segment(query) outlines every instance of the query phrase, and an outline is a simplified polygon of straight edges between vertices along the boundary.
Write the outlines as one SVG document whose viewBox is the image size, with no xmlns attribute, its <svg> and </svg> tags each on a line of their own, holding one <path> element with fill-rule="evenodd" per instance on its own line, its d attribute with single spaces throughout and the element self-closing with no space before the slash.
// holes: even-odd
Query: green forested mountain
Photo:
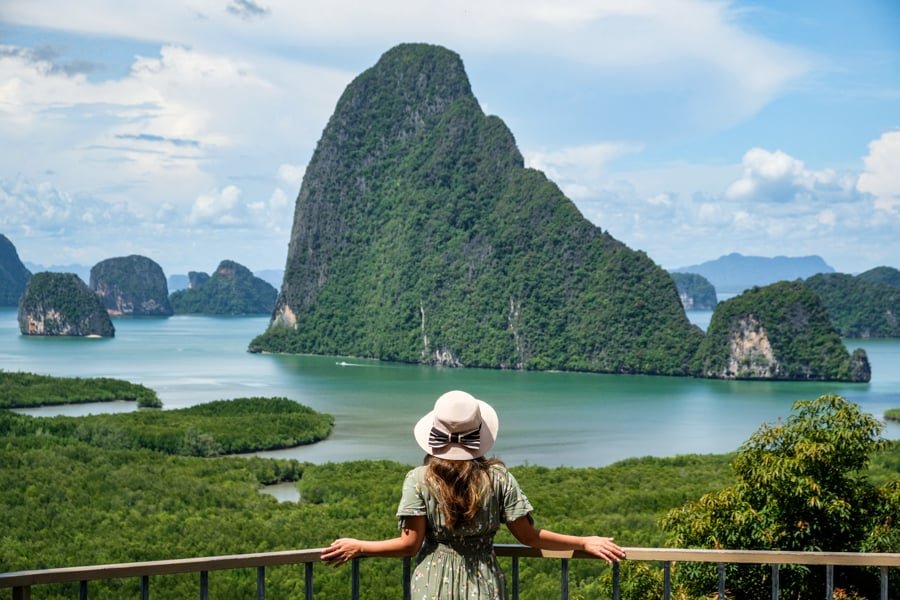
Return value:
<svg viewBox="0 0 900 600">
<path fill-rule="evenodd" d="M 108 314 L 100 300 L 75 273 L 60 273 L 42 272 L 34 275 L 29 281 L 19 306 L 18 321 L 21 333 L 27 335 L 70 336 L 89 336 L 112 337 L 115 331 Z"/>
<path fill-rule="evenodd" d="M 30 272 L 21 261 L 13 244 L 5 235 L 0 234 L 0 306 L 17 306 L 20 299 L 31 276 Z"/>
<path fill-rule="evenodd" d="M 168 289 L 166 279 L 162 269 L 155 261 L 143 256 L 131 255 L 124 257 L 118 257 L 107 259 L 96 264 L 90 271 L 90 287 L 98 295 L 111 316 L 129 315 L 138 316 L 167 316 L 174 313 L 168 297 Z"/>
<path fill-rule="evenodd" d="M 670 274 L 676 285 L 682 304 L 686 310 L 710 310 L 716 307 L 717 301 L 717 297 L 715 288 L 706 278 L 699 274 L 691 273 L 672 272 Z"/>
<path fill-rule="evenodd" d="M 223 260 L 210 278 L 204 273 L 191 272 L 191 287 L 171 293 L 170 300 L 176 314 L 204 314 L 227 315 L 271 314 L 277 293 L 274 287 L 260 278 L 255 277 L 249 269 L 231 260 Z"/>
<path fill-rule="evenodd" d="M 512 135 L 499 118 L 485 115 L 474 97 L 459 56 L 441 47 L 406 43 L 387 52 L 375 66 L 358 76 L 343 93 L 307 168 L 297 201 L 282 290 L 269 329 L 251 343 L 250 350 L 347 355 L 430 364 L 528 369 L 558 369 L 629 373 L 685 374 L 703 333 L 686 320 L 672 278 L 643 253 L 633 251 L 585 219 L 554 183 L 539 172 L 525 167 Z"/>
<path fill-rule="evenodd" d="M 705 377 L 869 381 L 871 373 L 865 351 L 858 348 L 851 357 L 830 321 L 824 305 L 817 295 L 800 281 L 784 281 L 760 288 L 753 288 L 738 296 L 718 304 L 712 317 L 711 322 L 694 362 L 695 373 Z"/>
<path fill-rule="evenodd" d="M 893 338 L 900 337 L 900 271 L 887 267 L 879 267 L 856 276 L 839 273 L 820 274 L 807 279 L 803 282 L 821 298 L 827 309 L 830 317 L 842 336 L 853 338 Z"/>
</svg>

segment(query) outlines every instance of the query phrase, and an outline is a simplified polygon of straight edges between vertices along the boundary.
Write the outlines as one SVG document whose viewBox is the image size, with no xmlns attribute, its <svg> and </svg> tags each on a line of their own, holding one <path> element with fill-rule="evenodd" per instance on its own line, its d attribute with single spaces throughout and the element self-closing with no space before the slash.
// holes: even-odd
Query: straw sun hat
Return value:
<svg viewBox="0 0 900 600">
<path fill-rule="evenodd" d="M 439 397 L 435 403 L 434 409 L 421 418 L 414 428 L 414 435 L 418 444 L 426 453 L 441 458 L 452 460 L 471 460 L 485 455 L 495 442 L 499 427 L 497 412 L 488 404 L 463 391 L 450 391 Z"/>
</svg>

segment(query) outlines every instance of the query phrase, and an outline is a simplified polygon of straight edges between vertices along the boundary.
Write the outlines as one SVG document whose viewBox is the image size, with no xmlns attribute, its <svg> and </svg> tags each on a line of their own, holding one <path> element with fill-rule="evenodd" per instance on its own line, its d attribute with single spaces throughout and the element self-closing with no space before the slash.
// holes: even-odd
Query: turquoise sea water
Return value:
<svg viewBox="0 0 900 600">
<path fill-rule="evenodd" d="M 760 424 L 788 416 L 793 401 L 836 392 L 858 403 L 879 419 L 888 408 L 900 408 L 900 340 L 847 340 L 848 348 L 865 347 L 872 363 L 873 378 L 870 384 L 719 381 L 687 378 L 433 368 L 336 357 L 260 355 L 245 352 L 249 341 L 266 328 L 267 317 L 240 318 L 188 317 L 115 320 L 115 339 L 30 338 L 19 334 L 15 309 L 0 309 L 0 369 L 64 376 L 109 376 L 140 383 L 155 389 L 166 408 L 177 408 L 218 399 L 252 396 L 284 396 L 335 416 L 335 429 L 329 440 L 310 446 L 264 454 L 320 462 L 369 458 L 418 463 L 423 455 L 411 438 L 412 425 L 431 408 L 435 398 L 448 389 L 464 389 L 491 403 L 500 412 L 501 430 L 494 452 L 509 464 L 600 466 L 628 457 L 734 451 Z M 32 409 L 28 414 L 51 415 L 135 410 L 133 402 Z M 900 425 L 888 424 L 884 437 L 900 440 Z M 709 313 L 688 313 L 702 328 L 708 323 Z"/>
</svg>

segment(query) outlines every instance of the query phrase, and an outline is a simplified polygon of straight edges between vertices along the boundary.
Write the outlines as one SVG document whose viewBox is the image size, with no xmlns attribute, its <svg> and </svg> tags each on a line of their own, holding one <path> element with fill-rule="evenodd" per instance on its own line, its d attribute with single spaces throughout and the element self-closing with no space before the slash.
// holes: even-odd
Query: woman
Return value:
<svg viewBox="0 0 900 600">
<path fill-rule="evenodd" d="M 415 440 L 426 453 L 424 464 L 410 471 L 405 478 L 398 512 L 401 534 L 390 540 L 372 541 L 343 538 L 334 541 L 322 554 L 322 560 L 336 566 L 360 556 L 401 557 L 418 555 L 411 583 L 412 599 L 462 599 L 493 600 L 506 598 L 504 577 L 493 550 L 493 538 L 501 522 L 505 523 L 516 539 L 529 546 L 547 550 L 581 550 L 614 563 L 625 558 L 625 553 L 611 538 L 592 536 L 573 536 L 535 528 L 531 517 L 532 507 L 513 476 L 499 460 L 483 458 L 494 444 L 499 426 L 497 414 L 491 406 L 463 391 L 451 391 L 438 398 L 433 410 L 420 419 L 414 429 Z"/>
</svg>

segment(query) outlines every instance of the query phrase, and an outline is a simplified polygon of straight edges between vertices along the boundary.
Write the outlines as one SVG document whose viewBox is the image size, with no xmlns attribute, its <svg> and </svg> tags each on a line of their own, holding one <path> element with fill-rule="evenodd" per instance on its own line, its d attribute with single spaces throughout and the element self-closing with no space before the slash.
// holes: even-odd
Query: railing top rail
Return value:
<svg viewBox="0 0 900 600">
<path fill-rule="evenodd" d="M 298 550 L 114 564 L 72 567 L 0 573 L 0 588 L 4 588 L 103 579 L 164 575 L 243 568 L 252 568 L 314 562 L 320 561 L 321 548 Z M 625 547 L 628 560 L 730 563 L 900 567 L 900 553 L 865 553 L 690 549 Z M 544 552 L 530 547 L 512 544 L 497 544 L 495 548 L 497 556 L 576 558 L 597 559 L 593 556 L 582 552 Z"/>
</svg>

